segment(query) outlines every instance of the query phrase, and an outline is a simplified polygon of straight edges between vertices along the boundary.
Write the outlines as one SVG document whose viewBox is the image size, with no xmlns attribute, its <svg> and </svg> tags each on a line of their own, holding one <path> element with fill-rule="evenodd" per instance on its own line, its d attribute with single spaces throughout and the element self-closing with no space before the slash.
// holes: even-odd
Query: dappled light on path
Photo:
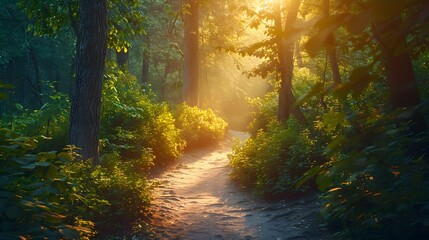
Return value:
<svg viewBox="0 0 429 240">
<path fill-rule="evenodd" d="M 154 239 L 322 239 L 320 228 L 316 220 L 319 206 L 315 202 L 313 198 L 289 203 L 284 201 L 276 202 L 267 202 L 256 198 L 231 183 L 228 176 L 229 170 L 227 154 L 230 153 L 233 138 L 244 139 L 248 136 L 244 133 L 231 131 L 228 137 L 220 146 L 196 150 L 182 157 L 177 165 L 166 171 L 154 180 L 159 183 L 155 190 L 151 217 L 154 228 Z"/>
</svg>

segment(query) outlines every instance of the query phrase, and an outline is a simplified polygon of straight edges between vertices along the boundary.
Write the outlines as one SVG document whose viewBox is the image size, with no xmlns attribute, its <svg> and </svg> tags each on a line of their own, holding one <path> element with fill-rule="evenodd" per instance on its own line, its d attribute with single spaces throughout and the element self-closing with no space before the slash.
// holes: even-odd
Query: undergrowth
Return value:
<svg viewBox="0 0 429 240">
<path fill-rule="evenodd" d="M 215 115 L 215 113 L 210 109 L 203 110 L 196 107 L 191 107 L 185 104 L 181 104 L 183 105 L 179 105 L 176 111 L 177 125 L 181 132 L 181 137 L 185 140 L 187 148 L 192 148 L 214 144 L 220 142 L 224 138 L 227 128 L 228 124 L 221 118 Z"/>
</svg>

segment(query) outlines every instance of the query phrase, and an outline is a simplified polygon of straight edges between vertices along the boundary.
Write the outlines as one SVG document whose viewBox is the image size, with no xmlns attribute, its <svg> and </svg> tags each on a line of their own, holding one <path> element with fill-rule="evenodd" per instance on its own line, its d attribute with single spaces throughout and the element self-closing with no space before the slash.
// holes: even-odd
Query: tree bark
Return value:
<svg viewBox="0 0 429 240">
<path fill-rule="evenodd" d="M 40 106 L 44 105 L 43 104 L 42 97 L 42 85 L 40 73 L 40 69 L 36 54 L 34 48 L 30 47 L 29 49 L 29 53 L 33 64 L 35 76 L 35 87 L 36 93 L 35 91 L 36 98 Z"/>
<path fill-rule="evenodd" d="M 416 79 L 414 73 L 412 63 L 405 36 L 398 34 L 393 34 L 398 26 L 401 24 L 400 18 L 384 22 L 379 22 L 375 24 L 375 32 L 385 60 L 384 62 L 390 94 L 390 99 L 393 110 L 407 108 L 413 108 L 421 104 L 421 100 Z M 425 132 L 427 131 L 427 127 L 424 115 L 420 109 L 416 109 L 409 120 L 413 122 L 411 131 L 415 133 Z"/>
<path fill-rule="evenodd" d="M 278 120 L 283 122 L 287 120 L 292 113 L 299 121 L 304 121 L 305 118 L 300 108 L 294 106 L 296 101 L 292 91 L 292 83 L 294 62 L 293 58 L 294 54 L 294 43 L 286 40 L 285 35 L 292 30 L 293 24 L 295 23 L 301 1 L 299 0 L 292 0 L 287 14 L 284 32 L 282 28 L 281 13 L 281 0 L 277 0 L 276 3 L 275 29 L 278 34 L 276 43 L 278 50 L 279 70 L 281 78 L 281 82 L 279 91 L 278 108 Z"/>
<path fill-rule="evenodd" d="M 150 38 L 151 37 L 147 36 L 145 45 L 143 48 L 142 64 L 141 81 L 142 84 L 147 83 L 149 82 L 149 78 L 150 60 L 150 56 L 151 58 L 150 51 Z"/>
<path fill-rule="evenodd" d="M 99 158 L 98 154 L 101 98 L 102 81 L 104 73 L 107 42 L 107 7 L 106 0 L 80 0 L 80 26 L 78 39 L 79 45 L 75 93 L 71 103 L 70 126 L 70 143 L 82 149 L 79 153 L 82 155 L 83 159 L 92 159 L 94 164 L 99 164 Z"/>
<path fill-rule="evenodd" d="M 199 7 L 198 0 L 186 0 L 185 2 L 189 7 L 184 14 L 184 26 L 185 30 L 184 35 L 185 40 L 184 63 L 183 99 L 183 101 L 187 102 L 190 106 L 199 106 L 198 90 L 199 70 Z"/>
<path fill-rule="evenodd" d="M 410 56 L 408 52 L 397 55 L 395 55 L 393 51 L 385 52 L 386 61 L 385 62 L 385 66 L 390 93 L 390 97 L 393 109 L 410 108 L 418 106 L 421 102 L 416 79 L 413 70 Z M 427 127 L 424 116 L 420 109 L 417 109 L 412 115 L 410 120 L 413 122 L 412 131 L 418 133 L 427 131 Z M 405 38 L 401 39 L 406 45 Z"/>
<path fill-rule="evenodd" d="M 327 38 L 327 44 L 326 49 L 332 74 L 333 80 L 335 86 L 339 85 L 342 82 L 339 70 L 338 60 L 336 51 L 335 47 L 336 41 L 335 37 L 333 33 L 330 33 Z M 327 18 L 330 14 L 330 0 L 325 0 L 323 1 L 322 12 L 323 16 Z"/>
</svg>

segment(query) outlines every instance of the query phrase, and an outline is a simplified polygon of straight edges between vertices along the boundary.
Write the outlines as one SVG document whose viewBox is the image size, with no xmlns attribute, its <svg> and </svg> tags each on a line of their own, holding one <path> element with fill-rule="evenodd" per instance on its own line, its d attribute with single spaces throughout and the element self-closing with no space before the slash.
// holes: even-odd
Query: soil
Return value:
<svg viewBox="0 0 429 240">
<path fill-rule="evenodd" d="M 151 222 L 153 229 L 152 239 L 184 239 L 188 240 L 235 239 L 265 239 L 269 240 L 298 239 L 327 239 L 326 233 L 318 221 L 318 213 L 320 209 L 316 194 L 292 200 L 282 200 L 270 201 L 258 198 L 235 185 L 229 178 L 230 169 L 227 156 L 231 151 L 231 147 L 235 139 L 244 140 L 249 136 L 242 132 L 230 131 L 225 141 L 218 146 L 194 150 L 184 155 L 176 165 L 163 170 L 154 177 L 153 181 L 158 183 L 154 190 L 154 198 L 151 209 Z"/>
</svg>

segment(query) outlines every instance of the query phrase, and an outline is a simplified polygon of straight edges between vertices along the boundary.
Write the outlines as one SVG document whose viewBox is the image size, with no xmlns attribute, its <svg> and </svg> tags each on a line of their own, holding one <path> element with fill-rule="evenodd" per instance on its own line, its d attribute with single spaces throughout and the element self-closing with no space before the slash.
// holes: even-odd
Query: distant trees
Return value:
<svg viewBox="0 0 429 240">
<path fill-rule="evenodd" d="M 348 30 L 343 38 L 355 45 L 356 50 L 368 49 L 373 62 L 366 63 L 364 68 L 355 68 L 350 83 L 345 83 L 347 89 L 361 88 L 377 80 L 370 71 L 376 63 L 383 65 L 389 91 L 390 107 L 390 112 L 406 108 L 410 111 L 410 118 L 405 120 L 412 120 L 415 133 L 428 130 L 420 108 L 421 100 L 420 94 L 412 63 L 413 59 L 422 54 L 421 50 L 427 43 L 427 33 L 423 30 L 423 25 L 428 23 L 429 3 L 424 1 L 416 0 L 382 2 L 377 0 L 365 1 L 357 1 L 340 4 L 333 6 L 329 6 L 329 0 L 324 0 L 322 4 L 324 16 L 316 25 L 319 29 L 319 33 L 309 41 L 309 48 L 313 50 L 319 46 L 325 46 L 328 52 L 335 84 L 340 84 L 338 69 L 335 65 L 336 60 L 335 51 L 335 39 L 333 35 L 339 28 L 344 27 Z M 368 37 L 372 41 L 364 40 L 363 36 Z M 336 12 L 330 16 L 329 11 Z"/>
<path fill-rule="evenodd" d="M 274 6 L 274 25 L 276 36 L 275 35 L 277 49 L 278 61 L 278 66 L 280 78 L 280 82 L 278 106 L 278 121 L 286 121 L 292 113 L 298 120 L 304 121 L 305 118 L 300 108 L 295 106 L 296 101 L 292 91 L 292 83 L 294 64 L 294 52 L 295 42 L 291 36 L 294 30 L 294 25 L 296 21 L 300 5 L 301 5 L 301 0 L 291 0 L 284 22 L 282 19 L 282 8 L 284 5 L 282 0 L 277 0 Z"/>
<path fill-rule="evenodd" d="M 183 92 L 183 100 L 191 106 L 198 106 L 199 102 L 198 95 L 199 67 L 199 0 L 186 0 L 183 7 L 184 29 L 184 69 Z"/>
</svg>

